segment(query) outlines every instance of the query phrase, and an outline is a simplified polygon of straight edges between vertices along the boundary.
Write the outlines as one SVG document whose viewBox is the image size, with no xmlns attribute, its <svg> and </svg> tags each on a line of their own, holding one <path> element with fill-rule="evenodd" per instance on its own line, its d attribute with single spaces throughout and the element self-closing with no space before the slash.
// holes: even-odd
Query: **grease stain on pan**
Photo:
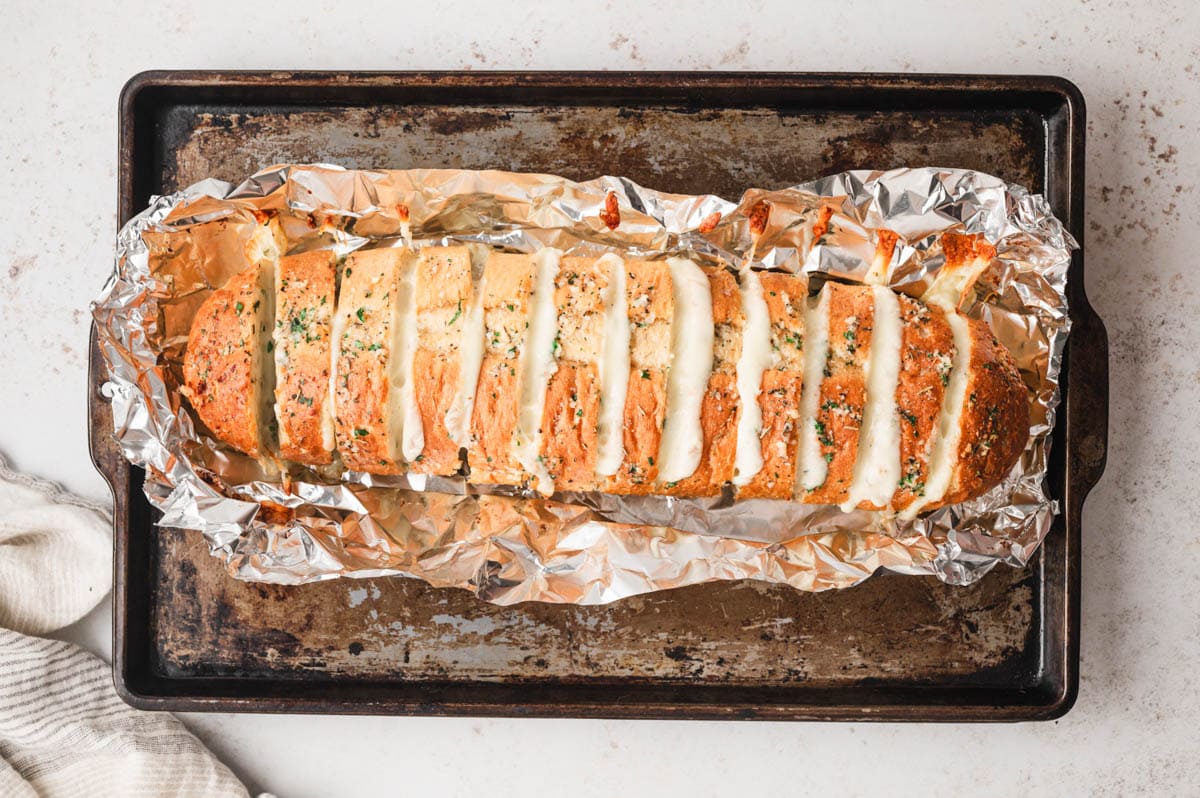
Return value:
<svg viewBox="0 0 1200 798">
<path fill-rule="evenodd" d="M 300 110 L 252 115 L 195 113 L 179 107 L 167 115 L 163 129 L 172 156 L 163 165 L 165 186 L 177 189 L 210 176 L 236 182 L 263 167 L 281 161 L 335 163 L 351 168 L 504 168 L 519 171 L 545 171 L 583 180 L 602 174 L 620 174 L 654 188 L 691 193 L 715 193 L 734 198 L 747 186 L 781 187 L 845 168 L 879 168 L 937 163 L 982 169 L 1022 184 L 1040 185 L 1042 164 L 1019 142 L 1037 134 L 1033 120 L 979 114 L 921 119 L 898 113 L 825 112 L 808 114 L 784 113 L 772 109 L 652 108 L 565 106 L 542 108 L 516 106 L 380 107 Z"/>
<path fill-rule="evenodd" d="M 835 686 L 920 672 L 930 678 L 964 676 L 995 668 L 1000 679 L 1012 660 L 1020 659 L 1033 618 L 1033 574 L 1004 568 L 969 590 L 951 588 L 931 579 L 878 578 L 851 590 L 813 595 L 755 582 L 705 586 L 637 597 L 600 607 L 527 604 L 505 607 L 483 604 L 464 591 L 436 589 L 408 579 L 376 579 L 351 589 L 367 591 L 368 599 L 347 608 L 347 583 L 335 581 L 292 587 L 232 581 L 200 541 L 184 532 L 162 529 L 156 626 L 162 667 L 177 675 L 251 674 L 276 677 L 330 674 L 413 680 L 576 680 L 602 678 L 754 685 L 796 681 Z M 837 629 L 838 646 L 829 639 Z M 856 630 L 845 642 L 845 629 Z"/>
</svg>

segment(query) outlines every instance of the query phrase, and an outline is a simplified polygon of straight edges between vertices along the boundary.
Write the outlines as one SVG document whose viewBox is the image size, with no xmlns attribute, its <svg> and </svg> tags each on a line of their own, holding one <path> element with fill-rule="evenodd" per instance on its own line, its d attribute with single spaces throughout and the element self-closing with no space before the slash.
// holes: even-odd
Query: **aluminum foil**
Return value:
<svg viewBox="0 0 1200 798">
<path fill-rule="evenodd" d="M 579 183 L 548 175 L 456 170 L 351 171 L 328 165 L 284 165 L 267 168 L 236 187 L 212 179 L 154 200 L 118 234 L 114 274 L 92 308 L 110 375 L 105 391 L 112 404 L 116 439 L 129 461 L 146 469 L 145 496 L 163 514 L 160 525 L 200 531 L 235 578 L 291 584 L 340 577 L 399 575 L 466 589 L 498 605 L 528 600 L 599 604 L 636 594 L 714 580 L 757 579 L 814 591 L 855 585 L 880 569 L 935 576 L 952 584 L 971 584 L 999 562 L 1022 567 L 1048 532 L 1058 507 L 1045 484 L 1061 357 L 1069 327 L 1065 288 L 1073 241 L 1040 196 L 977 171 L 926 168 L 847 172 L 778 191 L 750 190 L 738 200 L 661 193 L 612 176 Z M 918 296 L 944 263 L 940 238 L 948 231 L 983 235 L 998 251 L 965 312 L 986 321 L 1015 357 L 1030 391 L 1032 436 L 1022 458 L 1003 482 L 979 498 L 903 523 L 883 514 L 777 501 L 560 494 L 548 500 L 515 490 L 483 492 L 456 479 L 338 474 L 253 460 L 200 433 L 177 390 L 190 319 L 208 292 L 245 264 L 243 252 L 263 225 L 284 235 L 289 252 L 328 247 L 344 253 L 379 239 L 414 245 L 469 241 L 526 252 L 553 245 L 573 254 L 686 254 L 699 260 L 862 281 L 870 269 L 881 230 L 899 236 L 887 274 L 891 287 Z"/>
</svg>

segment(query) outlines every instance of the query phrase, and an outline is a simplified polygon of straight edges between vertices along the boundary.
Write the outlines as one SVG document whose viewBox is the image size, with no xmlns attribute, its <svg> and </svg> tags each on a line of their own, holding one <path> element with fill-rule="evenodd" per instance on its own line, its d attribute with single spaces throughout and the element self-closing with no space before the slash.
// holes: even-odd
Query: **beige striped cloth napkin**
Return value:
<svg viewBox="0 0 1200 798">
<path fill-rule="evenodd" d="M 108 664 L 70 643 L 36 637 L 73 623 L 95 607 L 111 587 L 111 524 L 107 508 L 72 495 L 53 484 L 14 472 L 0 455 L 0 796 L 15 798 L 102 798 L 114 796 L 247 797 L 246 788 L 171 714 L 134 711 L 116 696 Z"/>
</svg>

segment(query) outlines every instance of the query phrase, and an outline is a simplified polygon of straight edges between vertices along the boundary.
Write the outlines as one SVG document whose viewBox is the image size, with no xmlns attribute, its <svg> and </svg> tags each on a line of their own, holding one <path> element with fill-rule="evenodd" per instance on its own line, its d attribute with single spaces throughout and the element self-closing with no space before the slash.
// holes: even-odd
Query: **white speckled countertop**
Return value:
<svg viewBox="0 0 1200 798">
<path fill-rule="evenodd" d="M 56 479 L 93 498 L 107 495 L 87 456 L 85 434 L 86 307 L 107 276 L 116 218 L 116 99 L 121 86 L 133 73 L 149 68 L 530 69 L 679 69 L 846 70 L 1060 74 L 1078 83 L 1088 103 L 1086 288 L 1111 337 L 1112 403 L 1108 471 L 1084 509 L 1082 680 L 1077 707 L 1060 722 L 999 727 L 562 721 L 188 715 L 183 718 L 250 786 L 285 796 L 365 795 L 381 788 L 426 795 L 527 793 L 533 784 L 576 784 L 575 795 L 728 795 L 736 785 L 766 793 L 1048 795 L 1200 795 L 1196 722 L 1200 712 L 1200 580 L 1200 489 L 1200 429 L 1199 270 L 1200 234 L 1200 12 L 1190 0 L 1133 3 L 1044 0 L 978 4 L 944 2 L 805 4 L 793 2 L 732 4 L 591 2 L 567 11 L 567 4 L 464 3 L 454 12 L 440 4 L 391 4 L 375 13 L 337 3 L 156 2 L 149 9 L 117 15 L 103 5 L 8 0 L 0 43 L 0 83 L 10 111 L 0 119 L 3 196 L 13 199 L 0 240 L 0 408 L 0 447 L 18 468 Z M 106 657 L 111 651 L 108 603 L 64 634 Z"/>
</svg>

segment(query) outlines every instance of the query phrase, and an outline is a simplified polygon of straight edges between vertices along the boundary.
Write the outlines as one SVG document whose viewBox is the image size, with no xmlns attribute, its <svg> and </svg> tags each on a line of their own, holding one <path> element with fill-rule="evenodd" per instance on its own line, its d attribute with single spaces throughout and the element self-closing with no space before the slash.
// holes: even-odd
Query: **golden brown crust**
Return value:
<svg viewBox="0 0 1200 798">
<path fill-rule="evenodd" d="M 661 440 L 666 407 L 666 374 L 664 369 L 635 367 L 631 372 L 627 390 L 624 414 L 623 441 L 625 457 L 617 473 L 607 480 L 604 490 L 613 495 L 650 495 L 658 492 L 656 484 L 658 469 L 656 458 Z"/>
<path fill-rule="evenodd" d="M 512 312 L 528 314 L 536 275 L 536 267 L 533 257 L 527 254 L 494 252 L 489 254 L 484 270 L 484 310 L 495 310 L 503 308 Z"/>
<path fill-rule="evenodd" d="M 830 282 L 822 289 L 829 292 L 829 334 L 830 354 L 826 376 L 821 385 L 819 405 L 815 424 L 822 452 L 828 463 L 826 479 L 822 485 L 806 494 L 803 499 L 806 503 L 839 504 L 846 501 L 852 481 L 858 450 L 859 433 L 866 401 L 866 376 L 864 368 L 870 347 L 874 316 L 873 294 L 869 287 L 844 285 Z"/>
<path fill-rule="evenodd" d="M 674 307 L 670 269 L 665 260 L 627 260 L 625 264 L 626 274 L 626 290 L 629 319 L 635 334 L 638 329 L 643 329 L 657 321 L 669 323 L 673 319 Z"/>
<path fill-rule="evenodd" d="M 594 489 L 596 482 L 597 432 L 600 398 L 598 370 L 594 365 L 573 361 L 559 363 L 558 369 L 549 379 L 543 417 L 543 442 L 544 464 L 558 491 L 582 491 Z"/>
<path fill-rule="evenodd" d="M 997 340 L 985 322 L 968 318 L 972 345 L 966 397 L 961 417 L 958 455 L 950 490 L 938 506 L 957 503 L 982 494 L 1001 481 L 1009 472 L 1026 446 L 1030 432 L 1028 393 L 1012 356 Z"/>
<path fill-rule="evenodd" d="M 326 442 L 326 422 L 330 408 L 331 327 L 334 308 L 336 256 L 331 251 L 314 251 L 281 258 L 279 262 L 274 336 L 273 340 L 276 375 L 275 397 L 279 427 L 279 449 L 281 457 L 310 465 L 324 465 L 332 460 L 332 449 Z"/>
<path fill-rule="evenodd" d="M 734 325 L 740 325 L 742 317 L 742 310 L 739 289 L 735 278 L 727 269 L 716 267 L 702 268 L 709 280 L 711 293 L 713 321 L 715 325 L 727 324 Z"/>
<path fill-rule="evenodd" d="M 201 305 L 191 327 L 183 365 L 184 383 L 180 390 L 190 401 L 200 419 L 215 437 L 246 454 L 256 458 L 267 454 L 268 443 L 262 434 L 262 427 L 268 421 L 261 417 L 260 391 L 264 390 L 263 375 L 258 373 L 259 364 L 270 362 L 264 351 L 269 336 L 263 316 L 263 303 L 267 301 L 260 284 L 260 267 L 255 265 L 232 277 L 224 287 L 213 292 Z"/>
<path fill-rule="evenodd" d="M 453 404 L 460 377 L 461 358 L 460 354 L 461 340 L 472 295 L 471 252 L 464 246 L 446 247 L 428 247 L 421 250 L 416 264 L 415 305 L 418 321 L 418 342 L 414 357 L 414 392 L 421 418 L 424 441 L 423 451 L 409 466 L 413 472 L 443 475 L 457 474 L 461 468 L 460 448 L 451 438 L 444 419 Z"/>
<path fill-rule="evenodd" d="M 512 434 L 517 425 L 519 386 L 515 360 L 495 355 L 485 355 L 479 379 L 474 406 L 472 428 L 475 445 L 468 450 L 468 457 L 472 482 L 480 484 L 498 484 L 521 485 L 527 476 L 512 454 Z"/>
<path fill-rule="evenodd" d="M 470 252 L 467 247 L 459 246 L 421 248 L 418 259 L 415 303 L 418 313 L 439 308 L 458 307 L 460 302 L 469 301 L 472 293 L 472 278 Z"/>
<path fill-rule="evenodd" d="M 900 418 L 900 452 L 901 478 L 892 502 L 894 509 L 904 509 L 924 493 L 929 473 L 929 459 L 955 352 L 952 330 L 940 311 L 901 294 L 898 298 L 903 326 L 902 332 L 900 373 L 896 396 L 897 411 Z"/>
<path fill-rule="evenodd" d="M 419 347 L 414 354 L 414 393 L 421 419 L 424 436 L 424 447 L 421 453 L 410 465 L 410 470 L 419 473 L 442 475 L 456 475 L 461 470 L 460 447 L 450 438 L 445 426 L 445 417 L 455 398 L 459 378 L 460 358 L 457 352 L 441 353 Z"/>
<path fill-rule="evenodd" d="M 485 353 L 476 392 L 471 428 L 474 446 L 469 449 L 468 456 L 472 482 L 484 484 L 522 485 L 529 476 L 514 456 L 513 435 L 518 420 L 521 354 L 526 335 L 537 265 L 530 255 L 492 252 L 489 256 L 483 271 L 484 291 Z"/>
<path fill-rule="evenodd" d="M 395 474 L 404 472 L 397 424 L 392 416 L 393 388 L 390 370 L 394 344 L 394 307 L 400 296 L 400 282 L 407 251 L 398 249 L 377 249 L 352 253 L 343 265 L 335 334 L 338 353 L 335 384 L 335 426 L 338 449 L 347 468 L 379 474 Z"/>
<path fill-rule="evenodd" d="M 980 258 L 989 261 L 996 256 L 996 249 L 980 234 L 967 234 L 948 232 L 942 236 L 941 243 L 947 266 L 958 267 Z"/>
<path fill-rule="evenodd" d="M 769 272 L 760 275 L 760 281 L 772 328 L 773 337 L 779 337 L 778 333 L 784 332 L 802 336 L 804 332 L 803 310 L 808 294 L 807 280 L 793 275 Z M 775 340 L 775 348 L 786 358 L 790 353 L 802 351 L 803 340 Z M 796 361 L 802 368 L 802 355 L 796 354 Z"/>
</svg>

